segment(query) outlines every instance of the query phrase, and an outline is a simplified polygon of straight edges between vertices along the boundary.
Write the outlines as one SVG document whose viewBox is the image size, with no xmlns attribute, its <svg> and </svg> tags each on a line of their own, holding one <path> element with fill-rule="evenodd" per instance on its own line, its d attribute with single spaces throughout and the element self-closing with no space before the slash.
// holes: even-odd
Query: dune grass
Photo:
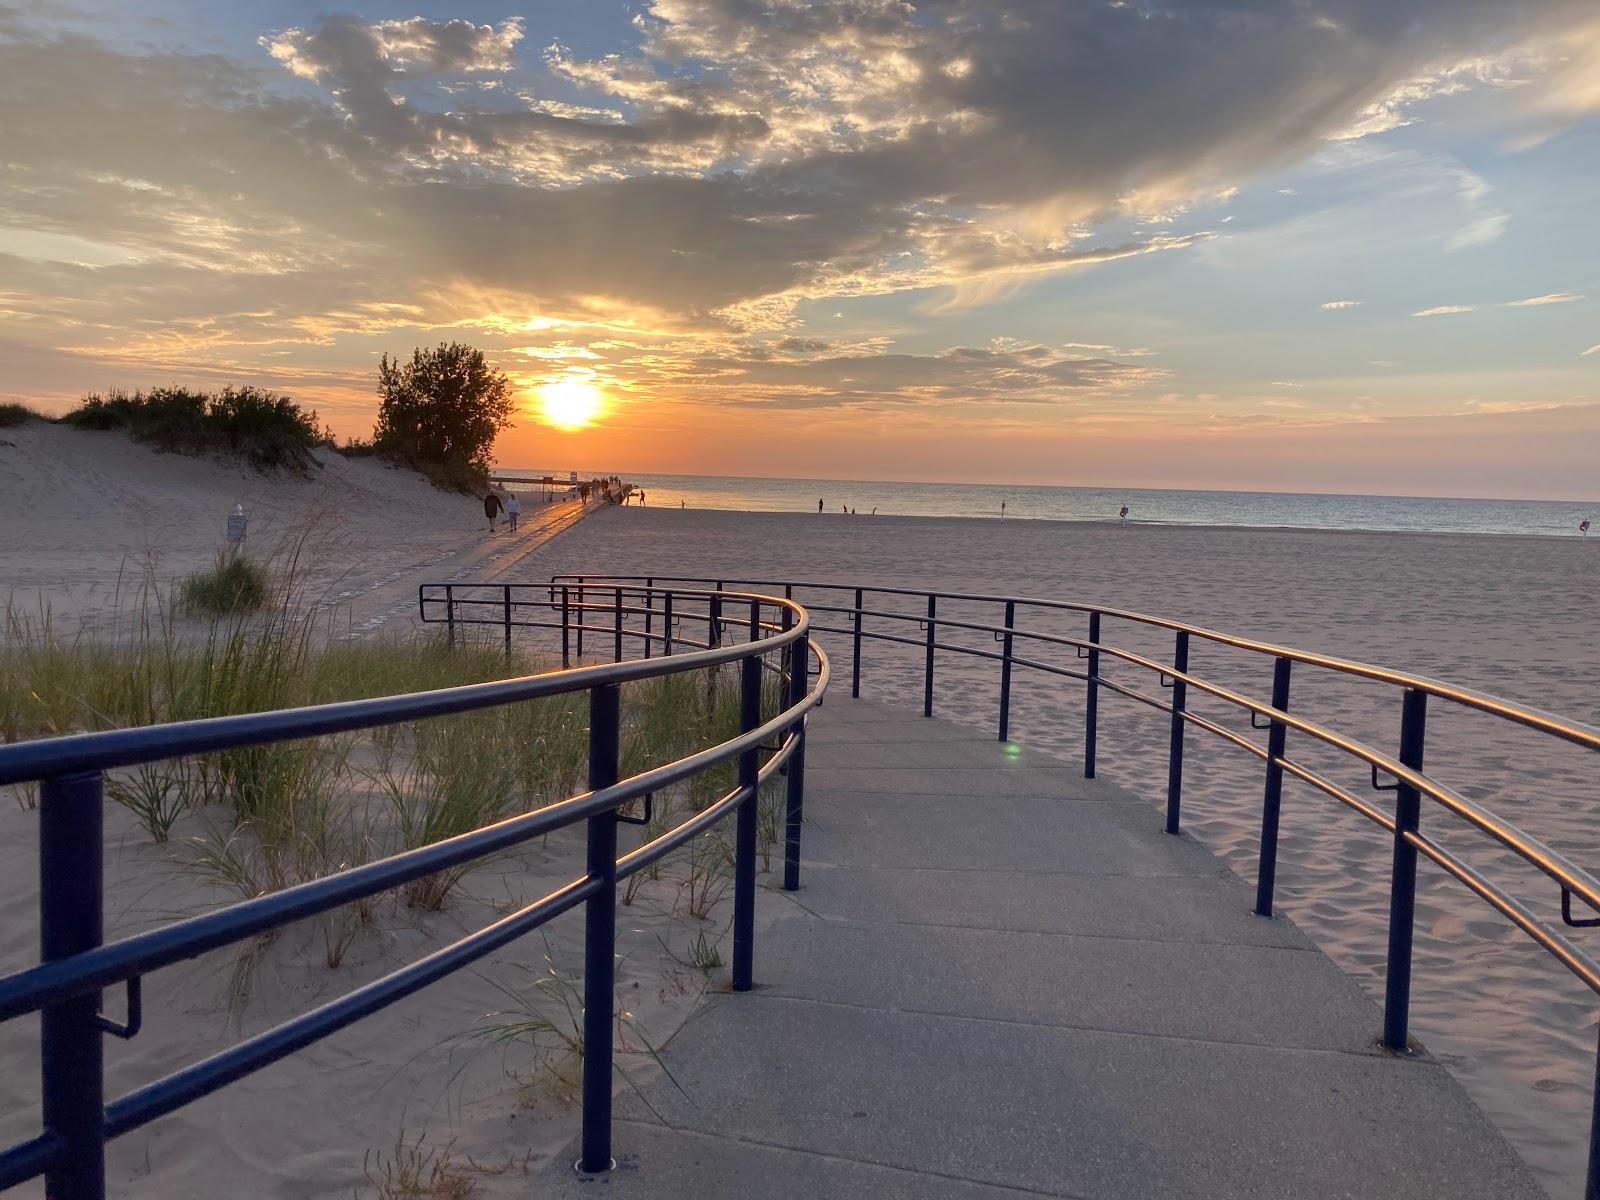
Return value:
<svg viewBox="0 0 1600 1200">
<path fill-rule="evenodd" d="M 404 849 L 423 846 L 575 794 L 584 788 L 588 746 L 588 698 L 579 693 L 328 738 L 245 747 L 109 773 L 106 795 L 132 813 L 154 842 L 166 844 L 181 827 L 186 863 L 238 897 L 250 898 Z M 551 664 L 519 650 L 508 656 L 499 642 L 421 637 L 335 641 L 299 597 L 292 554 L 281 573 L 262 582 L 268 593 L 258 611 L 215 613 L 198 629 L 177 619 L 174 606 L 146 588 L 110 636 L 62 636 L 47 610 L 31 614 L 10 604 L 0 634 L 0 736 L 4 741 L 251 712 L 463 685 L 548 669 Z M 630 775 L 731 737 L 738 729 L 738 694 L 730 672 L 671 674 L 624 687 L 621 773 Z M 721 832 L 713 830 L 680 853 L 689 875 L 682 887 L 683 908 L 703 920 L 725 890 L 728 855 Z M 659 836 L 686 810 L 698 811 L 736 785 L 736 765 L 730 761 L 654 798 L 655 818 L 640 836 Z M 425 912 L 442 909 L 470 866 L 408 884 L 401 899 Z M 775 788 L 761 796 L 760 847 L 765 856 L 777 829 Z M 345 935 L 329 930 L 329 959 L 341 959 Z M 762 709 L 775 712 L 776 688 L 767 687 Z M 661 878 L 660 864 L 642 878 Z"/>
<path fill-rule="evenodd" d="M 320 426 L 316 412 L 303 409 L 285 395 L 245 385 L 212 393 L 177 387 L 154 388 L 149 391 L 93 393 L 62 419 L 67 425 L 84 430 L 124 430 L 133 438 L 163 451 L 190 455 L 217 454 L 238 458 L 258 470 L 308 470 L 313 464 L 312 449 L 331 443 L 331 434 Z"/>
<path fill-rule="evenodd" d="M 0 404 L 0 428 L 15 428 L 38 422 L 43 422 L 50 419 L 21 403 L 8 402 Z"/>
</svg>

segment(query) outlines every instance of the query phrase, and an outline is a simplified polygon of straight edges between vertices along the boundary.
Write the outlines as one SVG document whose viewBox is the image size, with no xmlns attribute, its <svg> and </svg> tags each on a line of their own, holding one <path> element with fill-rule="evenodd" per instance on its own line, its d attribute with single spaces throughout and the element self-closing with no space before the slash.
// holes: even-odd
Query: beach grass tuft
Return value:
<svg viewBox="0 0 1600 1200">
<path fill-rule="evenodd" d="M 261 566 L 240 554 L 221 555 L 213 567 L 189 575 L 182 583 L 182 595 L 186 607 L 192 611 L 222 614 L 256 611 L 268 600 L 270 585 L 266 574 Z"/>
<path fill-rule="evenodd" d="M 454 1162 L 452 1154 L 453 1142 L 436 1149 L 426 1145 L 426 1133 L 420 1133 L 411 1141 L 402 1130 L 389 1154 L 375 1154 L 369 1151 L 363 1160 L 363 1173 L 377 1200 L 471 1200 L 482 1192 L 476 1176 L 486 1173 L 472 1166 L 462 1167 Z"/>
</svg>

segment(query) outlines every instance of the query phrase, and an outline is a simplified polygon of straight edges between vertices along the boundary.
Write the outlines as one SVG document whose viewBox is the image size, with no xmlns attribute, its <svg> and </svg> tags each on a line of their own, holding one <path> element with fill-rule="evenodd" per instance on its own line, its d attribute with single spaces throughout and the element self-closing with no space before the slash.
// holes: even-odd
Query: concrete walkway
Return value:
<svg viewBox="0 0 1600 1200">
<path fill-rule="evenodd" d="M 1379 1008 L 1287 921 L 1253 917 L 1250 890 L 1193 839 L 1165 836 L 1153 806 L 1045 756 L 882 706 L 831 698 L 812 722 L 802 892 L 761 891 L 755 994 L 717 996 L 673 1039 L 662 1058 L 673 1076 L 617 1097 L 616 1171 L 589 1181 L 571 1174 L 572 1153 L 549 1165 L 535 1194 L 570 1197 L 866 1197 L 911 1200 L 1029 1195 L 1084 1197 L 1529 1198 L 1545 1196 L 1524 1165 L 1439 1064 L 1382 1053 Z"/>
<path fill-rule="evenodd" d="M 569 500 L 524 509 L 515 536 L 502 521 L 501 532 L 492 535 L 484 528 L 468 538 L 455 533 L 423 548 L 420 557 L 397 569 L 382 555 L 347 569 L 327 599 L 350 610 L 348 637 L 365 636 L 386 628 L 407 627 L 416 620 L 418 585 L 462 578 L 484 583 L 499 581 L 557 536 L 570 528 L 600 504 Z"/>
</svg>

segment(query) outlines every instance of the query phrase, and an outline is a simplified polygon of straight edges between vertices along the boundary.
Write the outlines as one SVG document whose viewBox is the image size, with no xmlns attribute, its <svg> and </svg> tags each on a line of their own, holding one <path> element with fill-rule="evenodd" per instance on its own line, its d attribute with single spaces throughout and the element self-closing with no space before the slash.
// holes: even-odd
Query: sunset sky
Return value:
<svg viewBox="0 0 1600 1200">
<path fill-rule="evenodd" d="M 523 413 L 498 446 L 501 463 L 563 469 L 1600 498 L 1600 7 L 1592 0 L 975 0 L 788 2 L 680 0 L 378 6 L 345 13 L 302 2 L 0 2 L 0 396 L 59 412 L 89 388 L 248 382 L 287 391 L 346 435 L 370 432 L 377 358 L 448 339 L 482 346 L 522 389 Z M 575 420 L 597 399 L 592 425 L 556 429 L 540 400 Z"/>
</svg>

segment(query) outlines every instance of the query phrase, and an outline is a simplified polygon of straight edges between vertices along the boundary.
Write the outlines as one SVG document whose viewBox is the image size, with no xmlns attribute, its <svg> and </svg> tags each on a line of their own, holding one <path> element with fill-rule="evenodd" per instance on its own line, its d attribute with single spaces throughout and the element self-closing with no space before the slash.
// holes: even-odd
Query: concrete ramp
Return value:
<svg viewBox="0 0 1600 1200">
<path fill-rule="evenodd" d="M 811 723 L 802 891 L 762 891 L 754 994 L 714 996 L 663 1054 L 673 1077 L 617 1098 L 616 1171 L 592 1180 L 573 1176 L 570 1156 L 546 1169 L 538 1195 L 585 1197 L 863 1197 L 924 1200 L 1028 1195 L 1099 1198 L 1537 1198 L 1545 1195 L 1522 1162 L 1443 1068 L 1426 1057 L 1396 1059 L 1379 1048 L 1380 1009 L 1289 922 L 1252 916 L 1250 890 L 1192 838 L 1166 836 L 1154 807 L 1054 759 L 884 706 L 831 698 Z"/>
</svg>

